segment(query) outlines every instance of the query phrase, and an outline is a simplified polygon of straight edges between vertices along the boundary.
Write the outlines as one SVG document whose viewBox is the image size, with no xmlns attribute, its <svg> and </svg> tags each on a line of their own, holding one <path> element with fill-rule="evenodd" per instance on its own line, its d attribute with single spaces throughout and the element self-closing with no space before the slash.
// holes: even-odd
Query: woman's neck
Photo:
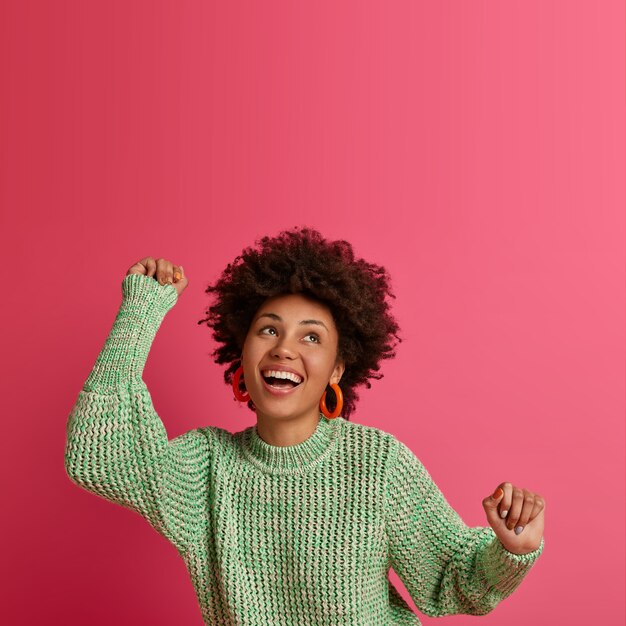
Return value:
<svg viewBox="0 0 626 626">
<path fill-rule="evenodd" d="M 296 445 L 308 439 L 316 431 L 320 418 L 319 409 L 306 415 L 293 418 L 289 417 L 281 418 L 263 415 L 257 412 L 257 433 L 262 440 L 271 445 L 283 447 Z"/>
</svg>

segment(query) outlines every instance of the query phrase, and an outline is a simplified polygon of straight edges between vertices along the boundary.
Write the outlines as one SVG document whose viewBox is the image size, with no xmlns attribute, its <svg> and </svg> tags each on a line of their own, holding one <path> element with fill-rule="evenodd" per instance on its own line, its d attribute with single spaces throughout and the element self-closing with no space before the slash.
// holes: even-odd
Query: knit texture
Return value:
<svg viewBox="0 0 626 626">
<path fill-rule="evenodd" d="M 388 579 L 390 566 L 399 575 L 419 610 L 429 616 L 460 614 L 482 615 L 491 611 L 519 585 L 543 550 L 544 539 L 536 551 L 520 556 L 506 550 L 490 527 L 468 527 L 453 509 L 415 454 L 388 432 L 342 419 L 321 418 L 312 436 L 297 445 L 283 447 L 267 444 L 252 426 L 234 434 L 215 426 L 199 427 L 170 440 L 141 377 L 152 342 L 164 317 L 177 301 L 176 289 L 143 275 L 130 274 L 122 281 L 122 302 L 112 328 L 67 420 L 65 466 L 69 478 L 83 489 L 137 512 L 176 548 L 189 571 L 205 624 L 222 626 L 419 625 L 420 621 Z"/>
</svg>

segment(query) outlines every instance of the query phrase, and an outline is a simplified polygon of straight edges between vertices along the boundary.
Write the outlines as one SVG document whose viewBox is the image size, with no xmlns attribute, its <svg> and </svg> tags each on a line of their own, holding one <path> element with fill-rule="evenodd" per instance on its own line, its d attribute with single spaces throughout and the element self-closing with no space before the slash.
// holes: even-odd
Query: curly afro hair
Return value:
<svg viewBox="0 0 626 626">
<path fill-rule="evenodd" d="M 256 242 L 257 247 L 248 247 L 228 265 L 214 285 L 209 285 L 204 293 L 215 294 L 215 302 L 206 309 L 207 317 L 197 322 L 212 327 L 214 339 L 219 345 L 212 354 L 217 364 L 230 364 L 224 374 L 224 381 L 230 385 L 237 368 L 246 336 L 255 314 L 266 299 L 273 296 L 298 293 L 311 297 L 326 305 L 332 313 L 338 332 L 338 356 L 345 362 L 345 370 L 340 382 L 344 400 L 341 416 L 348 421 L 359 397 L 355 389 L 361 385 L 371 388 L 370 379 L 380 379 L 384 375 L 379 372 L 381 360 L 395 357 L 395 346 L 403 340 L 398 336 L 398 325 L 390 313 L 386 297 L 395 298 L 390 288 L 390 278 L 385 268 L 355 257 L 351 244 L 345 240 L 329 241 L 324 239 L 318 231 L 307 227 L 295 228 L 272 237 L 264 236 Z M 327 404 L 330 411 L 336 406 L 335 394 L 328 385 Z M 254 411 L 251 399 L 247 406 Z"/>
</svg>

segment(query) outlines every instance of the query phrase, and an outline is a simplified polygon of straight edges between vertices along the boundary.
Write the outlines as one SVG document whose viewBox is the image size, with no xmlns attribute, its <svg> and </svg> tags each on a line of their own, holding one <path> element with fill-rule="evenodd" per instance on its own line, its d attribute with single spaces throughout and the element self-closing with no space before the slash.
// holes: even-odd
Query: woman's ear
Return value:
<svg viewBox="0 0 626 626">
<path fill-rule="evenodd" d="M 330 384 L 331 383 L 339 384 L 341 378 L 345 370 L 345 364 L 343 360 L 339 359 L 336 362 L 335 367 L 331 376 Z"/>
</svg>

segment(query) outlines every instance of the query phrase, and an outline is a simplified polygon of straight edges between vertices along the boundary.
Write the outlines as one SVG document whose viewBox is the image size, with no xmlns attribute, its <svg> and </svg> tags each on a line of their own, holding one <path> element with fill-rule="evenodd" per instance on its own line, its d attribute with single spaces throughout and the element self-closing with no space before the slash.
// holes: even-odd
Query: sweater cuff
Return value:
<svg viewBox="0 0 626 626">
<path fill-rule="evenodd" d="M 155 336 L 166 314 L 176 304 L 178 293 L 172 284 L 161 285 L 156 279 L 140 274 L 129 274 L 122 280 L 122 301 L 112 328 L 98 357 L 94 366 L 83 387 L 84 391 L 110 392 L 120 385 L 141 382 L 141 378 L 148 354 Z"/>
<path fill-rule="evenodd" d="M 521 582 L 543 551 L 544 545 L 544 536 L 540 542 L 538 548 L 531 552 L 524 554 L 518 554 L 508 551 L 502 544 L 491 528 L 490 530 L 494 537 L 487 545 L 483 554 L 483 562 L 488 582 L 493 585 L 501 592 L 506 595 L 512 592 Z"/>
</svg>

